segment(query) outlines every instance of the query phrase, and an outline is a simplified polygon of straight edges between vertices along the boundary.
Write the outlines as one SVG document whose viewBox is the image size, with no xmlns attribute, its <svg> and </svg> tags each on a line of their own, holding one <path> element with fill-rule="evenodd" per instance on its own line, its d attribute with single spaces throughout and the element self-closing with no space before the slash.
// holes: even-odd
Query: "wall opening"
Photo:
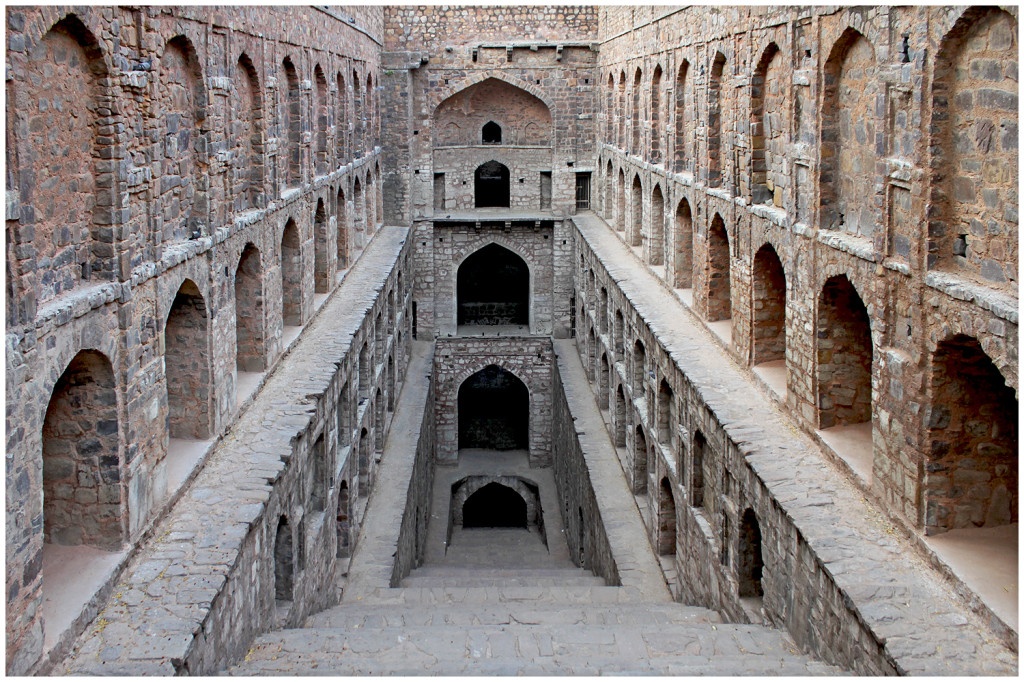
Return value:
<svg viewBox="0 0 1024 682">
<path fill-rule="evenodd" d="M 527 264 L 521 257 L 503 246 L 491 243 L 466 258 L 459 267 L 457 273 L 457 325 L 529 325 L 530 276 Z"/>
<path fill-rule="evenodd" d="M 731 288 L 729 240 L 722 217 L 716 213 L 708 233 L 708 280 L 707 284 L 708 312 L 708 321 L 731 320 Z"/>
<path fill-rule="evenodd" d="M 89 545 L 109 550 L 120 548 L 124 535 L 124 516 L 116 385 L 112 366 L 104 355 L 94 350 L 83 350 L 74 357 L 54 386 L 46 412 L 42 429 L 43 537 L 46 543 L 61 545 Z"/>
<path fill-rule="evenodd" d="M 638 68 L 634 75 L 632 97 L 632 136 L 631 153 L 638 155 L 641 153 L 641 138 L 642 106 L 641 97 L 642 71 Z"/>
<path fill-rule="evenodd" d="M 633 487 L 635 495 L 645 495 L 647 492 L 647 471 L 648 445 L 646 436 L 642 427 L 638 425 L 635 430 L 633 461 Z"/>
<path fill-rule="evenodd" d="M 460 449 L 477 448 L 500 450 L 527 450 L 529 445 L 530 398 L 528 389 L 520 379 L 510 372 L 495 365 L 489 365 L 466 379 L 458 389 L 458 443 Z"/>
<path fill-rule="evenodd" d="M 748 508 L 744 513 L 741 519 L 738 539 L 739 545 L 737 574 L 739 593 L 739 597 L 763 597 L 763 590 L 761 582 L 763 571 L 763 561 L 761 547 L 761 534 L 758 521 L 753 510 Z"/>
<path fill-rule="evenodd" d="M 286 79 L 286 96 L 283 101 L 284 109 L 279 120 L 286 121 L 286 148 L 283 156 L 285 167 L 284 174 L 286 187 L 298 187 L 301 182 L 300 170 L 301 166 L 301 102 L 298 77 L 297 72 L 290 58 L 286 57 L 283 62 L 283 68 Z"/>
<path fill-rule="evenodd" d="M 819 428 L 862 423 L 870 423 L 872 407 L 871 380 L 873 352 L 868 312 L 856 290 L 844 274 L 829 278 L 825 283 L 819 298 L 816 335 L 817 339 L 817 371 Z"/>
<path fill-rule="evenodd" d="M 539 194 L 541 210 L 550 210 L 552 198 L 552 173 L 549 171 L 540 171 L 540 177 Z"/>
<path fill-rule="evenodd" d="M 603 410 L 608 408 L 609 379 L 610 369 L 607 354 L 603 353 L 601 357 L 601 363 L 599 377 L 599 383 L 597 400 L 599 408 Z"/>
<path fill-rule="evenodd" d="M 325 175 L 329 170 L 327 138 L 328 116 L 327 81 L 320 64 L 316 64 L 314 68 L 314 77 L 315 83 L 313 109 L 315 132 L 315 169 L 317 175 Z"/>
<path fill-rule="evenodd" d="M 343 188 L 339 187 L 337 195 L 337 207 L 336 218 L 337 226 L 336 240 L 337 258 L 337 269 L 340 271 L 346 269 L 349 264 L 349 244 L 348 215 L 346 205 L 346 200 Z"/>
<path fill-rule="evenodd" d="M 720 53 L 716 53 L 712 67 L 708 87 L 708 118 L 707 125 L 708 129 L 707 148 L 708 158 L 707 183 L 709 187 L 721 187 L 723 178 L 722 149 L 722 140 L 721 83 L 726 61 L 725 56 Z"/>
<path fill-rule="evenodd" d="M 686 97 L 687 91 L 686 86 L 689 67 L 688 61 L 684 60 L 680 66 L 677 75 L 675 87 L 675 132 L 674 161 L 673 168 L 675 172 L 680 172 L 685 170 L 689 159 L 688 144 L 689 131 L 688 126 L 688 119 L 686 107 L 687 102 Z"/>
<path fill-rule="evenodd" d="M 291 529 L 286 516 L 282 516 L 279 521 L 275 538 L 274 556 L 275 576 L 275 598 L 278 606 L 283 606 L 290 603 L 293 598 L 294 567 L 293 560 L 293 541 Z"/>
<path fill-rule="evenodd" d="M 824 67 L 824 87 L 821 116 L 822 154 L 820 168 L 820 228 L 835 229 L 872 238 L 877 219 L 874 203 L 876 179 L 875 165 L 876 161 L 875 114 L 878 78 L 876 74 L 874 49 L 869 41 L 854 29 L 848 28 L 834 46 Z"/>
<path fill-rule="evenodd" d="M 323 199 L 318 199 L 314 215 L 314 281 L 315 293 L 327 293 L 331 287 L 328 251 L 327 217 Z"/>
<path fill-rule="evenodd" d="M 783 60 L 782 54 L 775 43 L 771 43 L 764 51 L 752 76 L 750 92 L 751 130 L 752 202 L 756 204 L 767 204 L 782 208 L 782 188 L 778 182 L 784 179 L 780 171 L 783 164 L 785 151 L 783 135 L 787 113 L 785 107 L 785 85 L 779 76 Z"/>
<path fill-rule="evenodd" d="M 368 429 L 364 427 L 360 432 L 358 446 L 359 496 L 365 498 L 369 490 L 370 478 L 370 472 L 371 450 L 372 445 Z"/>
<path fill-rule="evenodd" d="M 976 339 L 958 334 L 940 343 L 932 360 L 931 377 L 933 404 L 926 414 L 929 445 L 924 482 L 924 523 L 927 533 L 934 534 L 956 529 L 1005 525 L 1018 522 L 1018 402 L 1016 394 Z"/>
<path fill-rule="evenodd" d="M 236 364 L 238 371 L 259 372 L 266 369 L 265 349 L 264 306 L 261 258 L 259 250 L 249 242 L 243 250 L 235 274 L 236 352 Z"/>
<path fill-rule="evenodd" d="M 625 434 L 626 432 L 626 406 L 623 388 L 620 383 L 616 390 L 614 416 L 613 414 L 615 447 L 626 447 L 626 442 Z"/>
<path fill-rule="evenodd" d="M 655 163 L 661 163 L 662 130 L 661 91 L 662 70 L 660 65 L 656 66 L 652 77 L 651 94 L 651 128 L 652 132 L 651 145 L 651 160 Z"/>
<path fill-rule="evenodd" d="M 655 185 L 652 191 L 651 202 L 650 238 L 649 251 L 649 264 L 657 266 L 663 265 L 664 260 L 664 200 L 660 185 Z"/>
<path fill-rule="evenodd" d="M 294 220 L 289 219 L 283 233 L 281 245 L 282 308 L 283 324 L 287 326 L 298 326 L 302 324 L 302 264 L 299 232 Z"/>
<path fill-rule="evenodd" d="M 702 432 L 698 430 L 694 434 L 693 438 L 692 457 L 691 503 L 694 508 L 701 508 L 704 504 L 704 452 L 707 444 Z"/>
<path fill-rule="evenodd" d="M 635 175 L 632 183 L 631 206 L 630 245 L 636 247 L 642 247 L 643 227 L 643 190 L 641 181 L 639 175 Z"/>
<path fill-rule="evenodd" d="M 492 121 L 490 121 L 483 126 L 482 131 L 482 144 L 501 144 L 502 140 L 502 130 L 500 125 Z"/>
<path fill-rule="evenodd" d="M 752 278 L 753 320 L 753 363 L 757 364 L 774 361 L 785 360 L 786 348 L 786 279 L 782 264 L 774 248 L 769 244 L 765 244 L 757 252 L 754 259 Z"/>
<path fill-rule="evenodd" d="M 672 412 L 673 400 L 673 391 L 665 379 L 662 379 L 659 385 L 657 407 L 658 440 L 663 446 L 671 446 L 671 441 L 673 418 Z"/>
<path fill-rule="evenodd" d="M 489 161 L 479 166 L 474 173 L 475 193 L 475 204 L 476 208 L 499 207 L 510 207 L 510 180 L 509 169 L 504 165 L 496 161 Z"/>
<path fill-rule="evenodd" d="M 349 556 L 351 551 L 350 542 L 350 530 L 351 526 L 350 517 L 349 489 L 347 480 L 340 483 L 337 499 L 336 516 L 336 535 L 337 539 L 336 558 L 345 558 Z"/>
<path fill-rule="evenodd" d="M 674 240 L 674 288 L 692 288 L 692 262 L 693 240 L 692 215 L 689 203 L 684 197 L 677 206 Z"/>
<path fill-rule="evenodd" d="M 484 486 L 469 496 L 463 507 L 463 528 L 491 528 L 498 527 L 527 528 L 527 504 L 521 495 L 511 488 L 495 481 Z"/>
<path fill-rule="evenodd" d="M 444 211 L 446 203 L 445 173 L 433 173 L 433 209 L 436 211 Z"/>
<path fill-rule="evenodd" d="M 669 479 L 665 476 L 661 481 L 659 491 L 658 518 L 658 553 L 662 556 L 674 557 L 676 553 L 676 504 Z"/>
<path fill-rule="evenodd" d="M 169 432 L 171 438 L 206 439 L 210 433 L 210 393 L 211 387 L 209 362 L 210 358 L 207 311 L 205 301 L 195 283 L 186 279 L 178 290 L 165 324 L 165 365 Z"/>
</svg>

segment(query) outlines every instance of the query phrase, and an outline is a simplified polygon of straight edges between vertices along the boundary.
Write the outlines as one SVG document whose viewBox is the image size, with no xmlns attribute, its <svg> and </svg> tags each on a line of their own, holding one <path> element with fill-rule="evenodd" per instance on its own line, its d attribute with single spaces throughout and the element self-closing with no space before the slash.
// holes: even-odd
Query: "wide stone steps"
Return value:
<svg viewBox="0 0 1024 682">
<path fill-rule="evenodd" d="M 430 605 L 411 605 L 396 609 L 383 607 L 378 603 L 366 604 L 359 602 L 343 603 L 307 618 L 304 628 L 346 629 L 400 627 L 423 627 L 437 625 L 449 625 L 470 627 L 538 623 L 554 626 L 565 625 L 612 625 L 637 626 L 642 624 L 715 625 L 722 623 L 722 617 L 714 610 L 671 603 L 582 605 L 578 604 L 559 604 L 555 607 L 528 602 L 500 602 L 475 604 L 470 607 L 465 603 Z"/>
<path fill-rule="evenodd" d="M 598 625 L 596 614 L 588 613 L 580 625 L 565 622 L 560 605 L 538 610 L 535 605 L 531 623 L 511 618 L 501 623 L 440 624 L 432 618 L 428 625 L 410 625 L 403 613 L 401 625 L 302 628 L 269 633 L 258 638 L 243 661 L 226 672 L 231 675 L 471 675 L 574 675 L 621 674 L 669 675 L 806 675 L 839 674 L 843 672 L 802 655 L 783 632 L 753 625 L 668 622 L 651 617 L 634 624 Z M 377 617 L 386 622 L 398 621 L 397 614 L 377 612 Z M 479 613 L 464 611 L 465 618 L 479 618 Z M 413 620 L 427 617 L 420 613 Z"/>
</svg>

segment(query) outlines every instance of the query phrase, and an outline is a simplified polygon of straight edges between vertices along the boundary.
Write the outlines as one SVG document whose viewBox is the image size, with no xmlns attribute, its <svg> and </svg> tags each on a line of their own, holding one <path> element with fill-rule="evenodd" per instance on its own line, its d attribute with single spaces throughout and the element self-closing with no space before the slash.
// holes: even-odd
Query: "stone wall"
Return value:
<svg viewBox="0 0 1024 682">
<path fill-rule="evenodd" d="M 714 327 L 738 361 L 755 368 L 784 359 L 786 388 L 778 396 L 808 431 L 840 425 L 871 424 L 871 452 L 835 453 L 842 467 L 851 455 L 871 463 L 856 480 L 904 525 L 933 534 L 948 529 L 957 502 L 946 499 L 946 480 L 959 465 L 934 452 L 929 432 L 943 401 L 934 388 L 944 345 L 963 335 L 980 347 L 1011 392 L 1017 392 L 1018 313 L 1016 272 L 1017 206 L 1009 189 L 1016 180 L 1017 87 L 1014 75 L 1017 14 L 1013 8 L 622 8 L 599 8 L 600 49 L 596 79 L 604 85 L 599 108 L 595 208 L 677 296 Z M 1002 485 L 982 468 L 975 475 L 991 496 Z M 1001 510 L 993 518 L 1018 518 L 1015 501 L 1008 516 Z M 979 411 L 972 418 L 995 428 Z M 974 510 L 975 525 L 986 514 Z"/>
<path fill-rule="evenodd" d="M 748 452 L 759 450 L 747 427 L 732 435 L 728 423 L 733 417 L 708 404 L 706 395 L 719 395 L 707 376 L 692 379 L 682 368 L 683 361 L 668 348 L 586 241 L 577 233 L 575 241 L 582 279 L 593 284 L 580 288 L 580 329 L 597 329 L 598 334 L 578 333 L 576 341 L 601 405 L 612 405 L 611 421 L 621 466 L 632 487 L 653 547 L 670 559 L 679 575 L 672 592 L 681 602 L 714 608 L 736 623 L 764 618 L 790 632 L 799 645 L 836 664 L 864 674 L 892 674 L 894 670 L 878 642 L 802 536 L 792 517 L 776 504 L 771 489 L 746 460 Z M 751 572 L 745 568 L 741 523 L 748 509 L 763 533 L 759 554 L 763 566 L 756 606 L 742 602 L 744 580 Z M 601 325 L 609 309 L 623 324 Z M 617 408 L 613 396 L 621 390 L 626 399 Z M 572 429 L 571 421 L 557 420 L 558 427 Z M 609 376 L 601 367 L 610 362 Z"/>
<path fill-rule="evenodd" d="M 545 466 L 551 463 L 552 414 L 551 407 L 552 355 L 550 339 L 534 337 L 437 338 L 434 359 L 434 405 L 437 436 L 436 463 L 442 465 L 456 462 L 458 457 L 458 400 L 459 388 L 467 378 L 490 365 L 495 365 L 509 372 L 525 384 L 529 392 L 529 459 L 531 466 Z"/>
<path fill-rule="evenodd" d="M 584 7 L 518 8 L 449 7 L 421 8 L 392 7 L 385 10 L 386 32 L 390 37 L 383 56 L 385 108 L 394 125 L 388 127 L 384 151 L 389 170 L 389 195 L 397 198 L 392 210 L 406 221 L 434 215 L 434 173 L 446 173 L 446 187 L 454 191 L 469 174 L 467 187 L 472 195 L 472 171 L 491 158 L 530 170 L 513 174 L 514 185 L 523 176 L 525 194 L 513 187 L 514 207 L 539 208 L 539 171 L 551 172 L 551 212 L 564 216 L 575 211 L 575 173 L 593 171 L 594 64 L 597 55 L 590 47 L 595 28 L 593 9 Z M 483 144 L 481 126 L 490 120 L 503 125 L 501 144 Z M 466 208 L 450 194 L 444 208 Z M 449 148 L 444 158 L 435 157 L 435 149 Z M 450 173 L 462 172 L 456 187 Z M 560 17 L 556 23 L 544 23 L 552 16 Z M 450 147 L 455 140 L 470 146 Z M 456 103 L 465 113 L 455 115 Z M 441 32 L 430 27 L 445 24 Z M 542 149 L 549 153 L 545 156 L 536 155 Z"/>
<path fill-rule="evenodd" d="M 399 533 L 390 585 L 397 588 L 415 567 L 422 565 L 426 549 L 427 532 L 433 495 L 434 453 L 437 448 L 437 437 L 435 411 L 434 378 L 431 377 L 418 438 L 415 457 Z"/>
<path fill-rule="evenodd" d="M 424 238 L 429 234 L 433 238 L 425 249 L 421 239 L 415 254 L 420 275 L 417 282 L 418 328 L 428 335 L 432 327 L 439 335 L 452 334 L 456 332 L 458 272 L 460 265 L 478 250 L 493 243 L 510 250 L 525 262 L 530 272 L 529 293 L 529 329 L 533 334 L 552 334 L 556 328 L 564 329 L 567 323 L 568 295 L 565 290 L 571 285 L 564 268 L 556 268 L 556 250 L 565 233 L 564 221 L 526 220 L 516 221 L 495 220 L 491 221 L 433 221 L 433 229 L 421 228 Z"/>
<path fill-rule="evenodd" d="M 620 585 L 618 570 L 600 511 L 574 422 L 573 409 L 568 400 L 556 365 L 551 384 L 552 398 L 552 463 L 569 554 L 575 564 L 604 578 L 608 585 Z"/>
<path fill-rule="evenodd" d="M 361 262 L 311 323 L 308 336 L 301 337 L 267 380 L 267 385 L 216 446 L 201 471 L 118 580 L 117 591 L 75 645 L 74 653 L 58 672 L 93 675 L 130 674 L 212 674 L 244 656 L 254 636 L 276 627 L 297 627 L 311 614 L 337 602 L 336 579 L 337 558 L 349 556 L 359 533 L 367 498 L 358 485 L 362 475 L 372 487 L 377 469 L 356 457 L 364 443 L 382 442 L 391 424 L 391 408 L 379 415 L 372 401 L 354 401 L 351 392 L 364 372 L 370 374 L 368 393 L 384 395 L 382 405 L 393 406 L 403 378 L 387 369 L 409 354 L 409 289 L 402 286 L 409 248 L 404 228 L 387 227 L 375 240 Z M 360 367 L 359 356 L 366 343 L 371 345 L 373 361 L 369 367 Z M 380 332 L 376 321 L 392 320 Z M 153 613 L 174 614 L 160 620 Z"/>
<path fill-rule="evenodd" d="M 9 8 L 8 12 L 8 146 L 7 229 L 8 572 L 7 667 L 11 673 L 28 671 L 41 655 L 41 561 L 46 527 L 51 540 L 111 547 L 134 547 L 173 499 L 179 484 L 166 454 L 173 438 L 215 439 L 225 432 L 244 403 L 237 390 L 239 371 L 270 371 L 286 349 L 285 325 L 304 325 L 314 313 L 314 291 L 332 291 L 380 224 L 378 63 L 382 11 L 353 9 L 343 22 L 331 13 L 313 9 L 79 8 Z M 72 499 L 98 507 L 81 518 L 108 518 L 101 532 L 86 520 L 76 529 L 51 502 Z M 89 353 L 109 367 L 106 382 L 76 368 Z M 78 479 L 69 478 L 67 438 L 98 434 L 77 446 Z M 65 412 L 71 394 L 81 407 Z M 43 423 L 49 407 L 55 416 L 50 427 Z"/>
</svg>

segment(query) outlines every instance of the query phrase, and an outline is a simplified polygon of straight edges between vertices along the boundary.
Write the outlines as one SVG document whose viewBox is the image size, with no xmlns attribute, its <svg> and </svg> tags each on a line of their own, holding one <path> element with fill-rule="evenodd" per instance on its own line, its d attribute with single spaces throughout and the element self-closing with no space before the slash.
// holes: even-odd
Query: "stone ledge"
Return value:
<svg viewBox="0 0 1024 682">
<path fill-rule="evenodd" d="M 975 303 L 982 308 L 990 311 L 998 317 L 1014 324 L 1019 324 L 1019 301 L 1017 297 L 1007 292 L 999 291 L 952 273 L 932 270 L 925 275 L 925 284 L 957 300 Z"/>
</svg>

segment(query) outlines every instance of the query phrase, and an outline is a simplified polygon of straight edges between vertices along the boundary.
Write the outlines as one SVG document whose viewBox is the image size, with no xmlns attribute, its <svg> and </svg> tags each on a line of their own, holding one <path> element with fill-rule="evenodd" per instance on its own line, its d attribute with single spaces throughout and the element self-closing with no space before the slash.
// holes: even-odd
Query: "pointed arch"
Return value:
<svg viewBox="0 0 1024 682">
<path fill-rule="evenodd" d="M 283 158 L 283 175 L 285 187 L 298 187 L 301 183 L 301 102 L 298 73 L 290 57 L 285 57 L 282 63 L 282 68 L 285 78 L 285 88 L 279 120 L 285 122 L 285 148 Z"/>
<path fill-rule="evenodd" d="M 531 276 L 528 264 L 522 257 L 504 246 L 493 242 L 475 251 L 460 263 L 457 270 L 457 325 L 491 325 L 500 324 L 529 325 Z"/>
<path fill-rule="evenodd" d="M 835 275 L 826 281 L 819 295 L 816 330 L 817 348 L 817 397 L 819 428 L 870 422 L 872 415 L 872 379 L 873 348 L 869 315 L 860 295 L 845 275 Z"/>
<path fill-rule="evenodd" d="M 314 119 L 314 162 L 316 175 L 325 175 L 329 170 L 327 136 L 329 117 L 327 82 L 321 65 L 317 63 L 314 67 L 314 99 L 312 108 Z"/>
<path fill-rule="evenodd" d="M 331 277 L 329 253 L 329 242 L 327 226 L 327 215 L 323 198 L 318 198 L 313 220 L 314 230 L 314 285 L 316 293 L 327 293 L 331 288 Z"/>
<path fill-rule="evenodd" d="M 236 153 L 232 166 L 233 185 L 236 189 L 235 210 L 243 210 L 260 207 L 263 203 L 264 160 L 263 131 L 263 103 L 257 72 L 249 56 L 243 52 L 238 58 L 231 97 L 232 103 L 232 136 Z"/>
<path fill-rule="evenodd" d="M 479 448 L 498 450 L 528 450 L 530 429 L 530 395 L 526 384 L 513 372 L 492 363 L 463 380 L 458 389 L 458 449 Z"/>
</svg>

